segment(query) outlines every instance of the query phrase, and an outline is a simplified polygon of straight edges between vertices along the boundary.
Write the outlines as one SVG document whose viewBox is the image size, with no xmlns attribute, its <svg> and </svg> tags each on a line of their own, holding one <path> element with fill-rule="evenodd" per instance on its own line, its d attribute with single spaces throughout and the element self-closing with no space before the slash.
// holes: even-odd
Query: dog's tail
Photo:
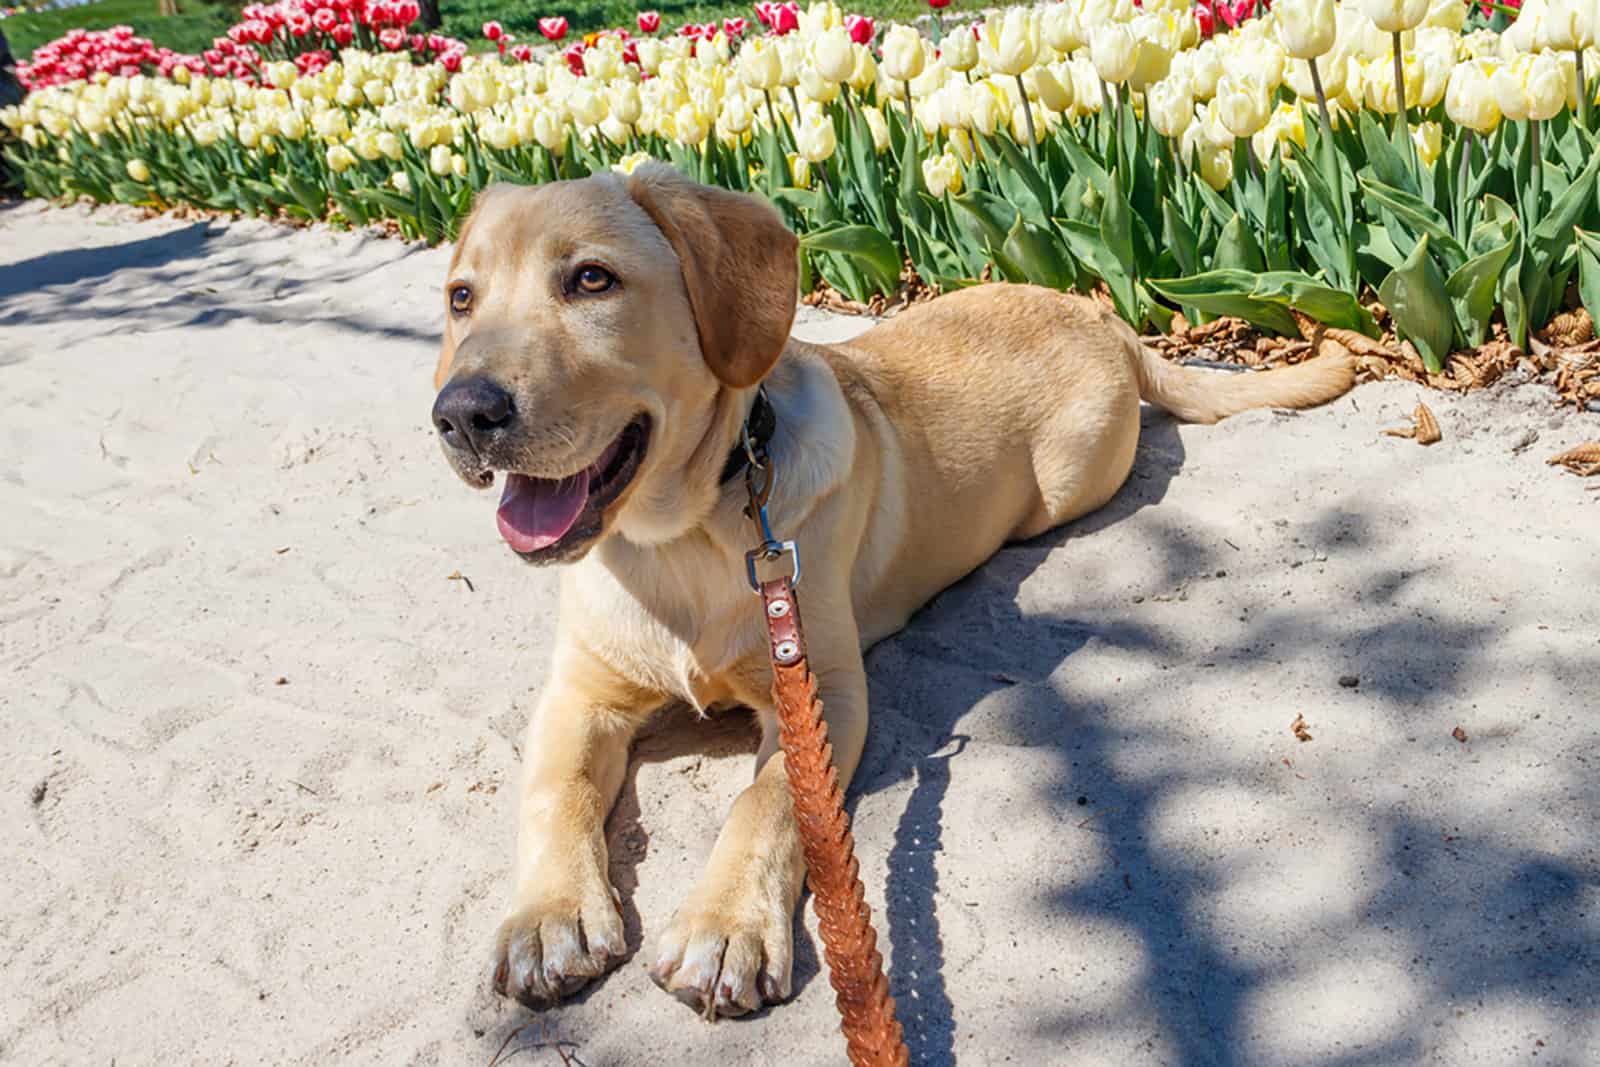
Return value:
<svg viewBox="0 0 1600 1067">
<path fill-rule="evenodd" d="M 1135 361 L 1141 398 L 1188 422 L 1211 423 L 1246 410 L 1268 407 L 1300 409 L 1322 404 L 1342 395 L 1354 386 L 1356 366 L 1354 357 L 1348 354 L 1323 354 L 1296 365 L 1262 372 L 1220 373 L 1175 365 L 1137 342 L 1138 351 Z"/>
</svg>

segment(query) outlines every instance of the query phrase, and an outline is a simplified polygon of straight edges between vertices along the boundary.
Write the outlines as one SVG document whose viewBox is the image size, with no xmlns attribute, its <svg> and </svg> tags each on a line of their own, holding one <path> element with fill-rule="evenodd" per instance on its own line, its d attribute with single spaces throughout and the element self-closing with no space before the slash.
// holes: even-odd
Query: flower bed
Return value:
<svg viewBox="0 0 1600 1067">
<path fill-rule="evenodd" d="M 665 159 L 702 180 L 770 197 L 801 236 L 806 270 L 857 301 L 896 291 L 908 266 L 926 283 L 949 289 L 985 276 L 1106 293 L 1120 314 L 1142 329 L 1233 315 L 1269 332 L 1295 334 L 1300 317 L 1375 336 L 1372 294 L 1433 373 L 1455 349 L 1480 345 L 1495 319 L 1519 348 L 1577 290 L 1600 301 L 1600 212 L 1596 194 L 1593 11 L 1576 3 L 1535 1 L 1502 33 L 1458 0 L 1280 0 L 1269 12 L 1248 0 L 1194 8 L 1166 0 L 1075 0 L 1007 11 L 932 39 L 827 5 L 758 4 L 755 18 L 663 32 L 657 19 L 572 41 L 558 18 L 540 24 L 555 48 L 540 56 L 490 23 L 483 29 L 496 51 L 470 57 L 459 43 L 407 33 L 414 5 L 353 0 L 290 0 L 253 9 L 216 55 L 97 62 L 94 77 L 41 87 L 0 119 L 18 138 L 7 151 L 32 194 L 394 224 L 430 241 L 452 235 L 477 189 L 492 181 L 541 182 Z"/>
</svg>

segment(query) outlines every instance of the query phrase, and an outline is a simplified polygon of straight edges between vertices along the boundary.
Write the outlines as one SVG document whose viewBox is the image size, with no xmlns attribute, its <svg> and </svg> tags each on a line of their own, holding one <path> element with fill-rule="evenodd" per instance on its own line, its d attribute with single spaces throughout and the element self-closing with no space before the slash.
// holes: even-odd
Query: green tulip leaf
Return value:
<svg viewBox="0 0 1600 1067">
<path fill-rule="evenodd" d="M 1371 337 L 1380 336 L 1375 319 L 1351 294 L 1322 284 L 1300 271 L 1276 271 L 1257 275 L 1250 295 L 1255 298 L 1291 308 L 1329 326 L 1357 331 Z"/>
<path fill-rule="evenodd" d="M 890 294 L 896 288 L 901 270 L 901 256 L 894 243 L 876 229 L 862 225 L 847 225 L 808 234 L 800 241 L 802 249 L 808 252 L 832 252 L 847 256 L 860 265 L 880 291 Z"/>
<path fill-rule="evenodd" d="M 1513 250 L 1513 243 L 1508 239 L 1500 247 L 1476 256 L 1453 273 L 1446 281 L 1446 290 L 1452 305 L 1458 336 L 1467 347 L 1474 347 L 1482 343 L 1494 308 L 1494 296 L 1502 274 Z"/>
<path fill-rule="evenodd" d="M 1400 334 L 1416 346 L 1428 371 L 1439 374 L 1451 351 L 1454 332 L 1450 300 L 1443 277 L 1429 253 L 1429 236 L 1424 236 L 1404 264 L 1389 274 L 1379 289 L 1379 297 L 1390 313 Z"/>
<path fill-rule="evenodd" d="M 1220 269 L 1183 278 L 1146 281 L 1148 288 L 1171 301 L 1195 308 L 1208 315 L 1238 317 L 1276 333 L 1291 336 L 1298 334 L 1298 324 L 1285 307 L 1271 301 L 1258 299 L 1252 295 L 1258 278 L 1257 272 L 1234 269 Z"/>
</svg>

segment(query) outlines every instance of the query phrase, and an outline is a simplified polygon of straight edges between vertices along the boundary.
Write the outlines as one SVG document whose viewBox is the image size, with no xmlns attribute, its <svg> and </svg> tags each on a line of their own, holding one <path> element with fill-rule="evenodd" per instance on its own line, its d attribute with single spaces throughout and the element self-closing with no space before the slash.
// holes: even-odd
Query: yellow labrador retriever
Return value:
<svg viewBox="0 0 1600 1067">
<path fill-rule="evenodd" d="M 1249 408 L 1312 406 L 1343 394 L 1354 381 L 1351 361 L 1327 357 L 1267 373 L 1223 376 L 1172 366 L 1145 350 L 1129 327 L 1092 301 L 1026 285 L 992 285 L 963 290 L 906 311 L 846 344 L 822 347 L 790 339 L 797 284 L 796 239 L 764 201 L 695 184 L 664 165 L 645 165 L 630 177 L 608 174 L 535 188 L 495 187 L 482 194 L 457 244 L 445 289 L 447 316 L 433 417 L 452 467 L 473 488 L 505 476 L 496 522 L 508 545 L 531 563 L 563 563 L 559 628 L 551 674 L 527 728 L 512 902 L 499 932 L 492 978 L 498 991 L 531 1003 L 555 1000 L 605 972 L 625 956 L 622 920 L 609 878 L 603 825 L 624 777 L 631 737 L 656 708 L 670 701 L 755 708 L 763 727 L 754 780 L 733 805 L 703 874 L 660 935 L 650 970 L 657 984 L 709 1015 L 739 1015 L 790 995 L 793 916 L 802 887 L 803 863 L 775 730 L 764 618 L 746 580 L 745 552 L 753 546 L 739 444 L 754 406 L 777 471 L 770 507 L 773 529 L 800 546 L 807 634 L 842 783 L 851 779 L 869 720 L 862 650 L 900 629 L 913 612 L 1008 542 L 1029 538 L 1105 505 L 1131 471 L 1144 399 L 1188 421 L 1210 422 Z"/>
</svg>

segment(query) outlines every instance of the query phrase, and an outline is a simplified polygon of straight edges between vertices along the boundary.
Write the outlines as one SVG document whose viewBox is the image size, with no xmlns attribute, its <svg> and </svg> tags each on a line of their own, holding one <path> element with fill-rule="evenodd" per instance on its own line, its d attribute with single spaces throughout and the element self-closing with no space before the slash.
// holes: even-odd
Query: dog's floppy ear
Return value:
<svg viewBox="0 0 1600 1067">
<path fill-rule="evenodd" d="M 515 187 L 507 183 L 495 183 L 486 187 L 477 194 L 472 211 L 462 225 L 457 236 L 450 266 L 450 277 L 454 277 L 460 250 L 464 245 L 471 229 L 487 201 L 502 190 Z M 441 346 L 434 377 L 434 387 L 436 391 L 442 388 L 448 378 L 456 347 L 448 322 L 442 336 Z"/>
<path fill-rule="evenodd" d="M 642 164 L 627 181 L 628 194 L 653 220 L 678 255 L 703 355 L 713 374 L 726 385 L 742 389 L 760 382 L 782 353 L 795 315 L 798 281 L 797 239 L 771 205 L 753 196 L 697 184 L 666 164 Z"/>
</svg>

